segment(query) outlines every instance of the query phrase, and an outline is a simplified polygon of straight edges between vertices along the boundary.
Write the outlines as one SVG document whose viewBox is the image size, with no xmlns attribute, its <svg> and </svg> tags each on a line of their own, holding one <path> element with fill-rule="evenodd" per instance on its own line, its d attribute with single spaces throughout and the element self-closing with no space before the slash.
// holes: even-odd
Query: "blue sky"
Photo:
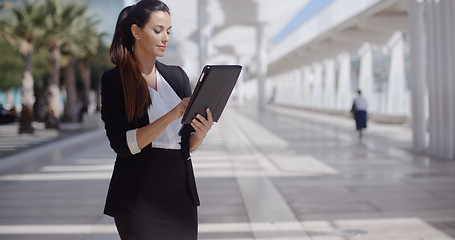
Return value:
<svg viewBox="0 0 455 240">
<path fill-rule="evenodd" d="M 284 39 L 297 29 L 303 24 L 316 15 L 326 7 L 331 4 L 335 0 L 311 0 L 292 18 L 278 34 L 273 37 L 270 41 L 274 43 L 278 43 Z"/>
</svg>

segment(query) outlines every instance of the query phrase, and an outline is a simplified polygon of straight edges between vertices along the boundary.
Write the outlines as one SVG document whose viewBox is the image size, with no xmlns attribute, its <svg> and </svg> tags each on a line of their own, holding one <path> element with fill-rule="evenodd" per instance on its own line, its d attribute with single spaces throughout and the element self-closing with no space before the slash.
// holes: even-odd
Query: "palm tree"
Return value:
<svg viewBox="0 0 455 240">
<path fill-rule="evenodd" d="M 1 15 L 0 22 L 0 37 L 7 39 L 12 45 L 14 42 L 11 35 L 12 30 L 11 28 L 12 26 L 8 20 Z M 0 4 L 0 12 L 2 13 L 7 10 L 13 7 L 13 6 L 11 3 L 7 2 L 8 3 L 4 3 Z"/>
<path fill-rule="evenodd" d="M 15 17 L 15 21 L 11 26 L 11 31 L 10 35 L 14 40 L 14 44 L 19 44 L 19 50 L 22 56 L 24 63 L 24 67 L 22 73 L 22 109 L 20 118 L 19 133 L 33 133 L 34 131 L 32 124 L 34 120 L 33 107 L 35 100 L 33 84 L 34 86 L 34 81 L 32 73 L 32 57 L 34 50 L 35 39 L 43 36 L 44 32 L 41 28 L 43 24 L 45 10 L 43 5 L 39 3 L 26 1 L 23 5 L 16 5 L 12 10 Z"/>
<path fill-rule="evenodd" d="M 68 56 L 67 62 L 64 68 L 64 82 L 66 90 L 66 101 L 64 107 L 64 111 L 62 121 L 67 122 L 77 122 L 77 115 L 78 111 L 77 106 L 77 93 L 75 79 L 75 68 L 76 58 L 73 56 Z"/>
<path fill-rule="evenodd" d="M 101 111 L 101 82 L 100 80 L 103 73 L 107 70 L 113 67 L 113 64 L 110 62 L 108 57 L 109 53 L 109 46 L 102 44 L 102 40 L 98 47 L 97 53 L 95 56 L 91 57 L 91 78 L 95 80 L 96 81 L 92 82 L 92 87 L 96 87 L 96 111 L 99 112 Z"/>
<path fill-rule="evenodd" d="M 63 57 L 62 66 L 64 70 L 64 75 L 63 77 L 66 90 L 66 101 L 64 107 L 64 111 L 62 121 L 67 122 L 75 122 L 77 119 L 77 93 L 75 79 L 75 69 L 76 57 L 81 48 L 79 44 L 78 35 L 83 35 L 80 24 L 82 18 L 80 17 L 72 22 L 71 26 L 68 26 L 68 30 L 66 34 L 65 38 L 63 38 L 62 51 Z"/>
<path fill-rule="evenodd" d="M 49 48 L 49 60 L 51 64 L 51 73 L 48 81 L 47 94 L 48 112 L 47 110 L 45 124 L 47 128 L 59 128 L 59 117 L 58 117 L 60 102 L 60 94 L 59 85 L 61 62 L 61 48 L 63 44 L 68 37 L 68 32 L 70 32 L 74 21 L 76 20 L 84 14 L 86 10 L 86 5 L 82 5 L 75 1 L 72 1 L 65 4 L 58 0 L 47 0 L 46 5 L 49 12 L 46 18 L 46 42 Z"/>
<path fill-rule="evenodd" d="M 91 66 L 90 62 L 93 57 L 97 54 L 102 35 L 98 34 L 98 33 L 95 27 L 96 22 L 89 18 L 84 22 L 86 23 L 83 31 L 85 32 L 85 37 L 80 39 L 82 40 L 80 43 L 83 51 L 80 52 L 79 59 L 79 70 L 81 75 L 81 79 L 83 87 L 82 98 L 82 103 L 81 114 L 88 112 L 89 102 L 89 96 L 91 84 L 91 78 L 90 80 L 91 72 Z"/>
<path fill-rule="evenodd" d="M 75 78 L 75 69 L 76 61 L 79 60 L 79 66 L 81 73 L 81 78 L 83 86 L 82 101 L 82 112 L 87 112 L 89 102 L 90 80 L 90 64 L 89 57 L 95 54 L 98 48 L 99 40 L 99 35 L 95 28 L 96 22 L 90 17 L 84 16 L 74 20 L 69 30 L 62 48 L 65 55 L 65 71 L 64 76 L 67 95 L 67 100 L 65 104 L 65 110 L 63 120 L 73 122 L 80 119 L 78 116 L 76 95 Z"/>
</svg>

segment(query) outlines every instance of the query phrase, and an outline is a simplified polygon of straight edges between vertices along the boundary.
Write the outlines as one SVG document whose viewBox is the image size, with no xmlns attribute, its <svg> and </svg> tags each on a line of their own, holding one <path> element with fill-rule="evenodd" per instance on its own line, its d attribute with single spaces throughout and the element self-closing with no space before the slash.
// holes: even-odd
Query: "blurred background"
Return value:
<svg viewBox="0 0 455 240">
<path fill-rule="evenodd" d="M 173 28 L 170 46 L 159 61 L 183 67 L 194 87 L 204 64 L 241 64 L 243 69 L 222 117 L 214 126 L 201 148 L 193 153 L 195 174 L 202 203 L 199 209 L 199 239 L 274 239 L 329 240 L 426 239 L 455 240 L 455 0 L 163 0 L 170 7 Z M 100 115 L 100 81 L 102 73 L 114 66 L 109 62 L 108 54 L 118 13 L 136 0 L 0 0 L 0 239 L 11 240 L 93 240 L 118 239 L 112 219 L 103 215 L 102 210 L 115 156 L 106 138 Z M 368 127 L 363 138 L 358 138 L 350 110 L 358 88 L 368 103 Z"/>
<path fill-rule="evenodd" d="M 267 103 L 315 110 L 345 116 L 357 89 L 361 89 L 368 100 L 370 119 L 383 122 L 412 124 L 414 137 L 414 150 L 453 159 L 455 155 L 454 96 L 453 47 L 453 1 L 358 0 L 353 2 L 340 0 L 287 0 L 280 2 L 268 0 L 193 0 L 185 1 L 167 0 L 172 13 L 173 29 L 172 41 L 162 62 L 183 66 L 194 85 L 203 66 L 207 64 L 241 64 L 244 68 L 233 96 L 238 103 L 256 102 L 259 109 L 265 110 Z M 32 122 L 43 122 L 46 128 L 58 129 L 60 122 L 81 122 L 85 113 L 90 115 L 99 111 L 99 81 L 101 73 L 112 67 L 107 57 L 118 12 L 125 6 L 134 4 L 135 0 L 43 1 L 9 1 L 1 0 L 1 63 L 0 102 L 4 110 L 21 117 L 19 133 L 33 133 Z M 12 121 L 6 116 L 4 122 Z"/>
</svg>

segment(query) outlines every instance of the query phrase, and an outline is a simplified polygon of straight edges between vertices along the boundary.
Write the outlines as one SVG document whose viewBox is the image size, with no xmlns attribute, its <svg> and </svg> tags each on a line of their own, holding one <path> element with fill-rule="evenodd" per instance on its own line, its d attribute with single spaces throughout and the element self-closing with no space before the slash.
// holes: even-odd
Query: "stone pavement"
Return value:
<svg viewBox="0 0 455 240">
<path fill-rule="evenodd" d="M 60 126 L 61 127 L 60 131 L 53 129 L 44 129 L 44 123 L 33 122 L 35 130 L 34 134 L 18 134 L 19 125 L 18 121 L 10 124 L 0 125 L 0 158 L 4 157 L 33 148 L 52 141 L 57 141 L 67 137 L 72 136 L 81 132 L 86 131 L 82 127 L 82 123 L 61 123 Z"/>
<path fill-rule="evenodd" d="M 199 239 L 230 239 L 235 240 L 266 239 L 349 240 L 353 239 L 378 240 L 444 240 L 455 239 L 455 162 L 414 154 L 410 151 L 411 135 L 410 129 L 405 126 L 371 124 L 361 142 L 357 137 L 351 119 L 271 106 L 268 112 L 260 113 L 253 108 L 230 106 L 208 136 L 201 148 L 192 153 L 201 201 L 199 212 Z M 111 174 L 114 154 L 108 145 L 102 129 L 98 129 L 54 142 L 0 159 L 0 240 L 89 240 L 118 239 L 112 219 L 101 214 L 108 183 Z"/>
</svg>

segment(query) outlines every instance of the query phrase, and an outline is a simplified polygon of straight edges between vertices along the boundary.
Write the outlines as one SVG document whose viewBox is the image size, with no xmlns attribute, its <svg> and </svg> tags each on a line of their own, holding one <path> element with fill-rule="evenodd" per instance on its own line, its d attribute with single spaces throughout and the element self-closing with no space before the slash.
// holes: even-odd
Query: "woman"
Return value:
<svg viewBox="0 0 455 240">
<path fill-rule="evenodd" d="M 361 90 L 358 90 L 357 92 L 358 96 L 354 99 L 353 104 L 351 109 L 351 113 L 353 114 L 356 124 L 356 128 L 358 132 L 360 140 L 362 137 L 362 130 L 366 128 L 367 126 L 367 102 L 365 98 L 361 95 Z"/>
<path fill-rule="evenodd" d="M 162 57 L 170 41 L 171 22 L 169 8 L 159 0 L 143 0 L 133 6 L 126 7 L 119 15 L 113 40 L 110 50 L 110 59 L 117 66 L 102 75 L 102 118 L 105 123 L 106 134 L 117 156 L 108 192 L 104 213 L 113 216 L 120 236 L 122 240 L 178 239 L 182 240 L 197 239 L 197 208 L 199 201 L 191 162 L 190 151 L 195 149 L 200 145 L 213 124 L 211 112 L 207 109 L 207 119 L 198 115 L 190 125 L 181 125 L 181 118 L 188 104 L 191 91 L 188 77 L 180 67 L 168 66 L 157 61 L 155 57 Z"/>
</svg>

